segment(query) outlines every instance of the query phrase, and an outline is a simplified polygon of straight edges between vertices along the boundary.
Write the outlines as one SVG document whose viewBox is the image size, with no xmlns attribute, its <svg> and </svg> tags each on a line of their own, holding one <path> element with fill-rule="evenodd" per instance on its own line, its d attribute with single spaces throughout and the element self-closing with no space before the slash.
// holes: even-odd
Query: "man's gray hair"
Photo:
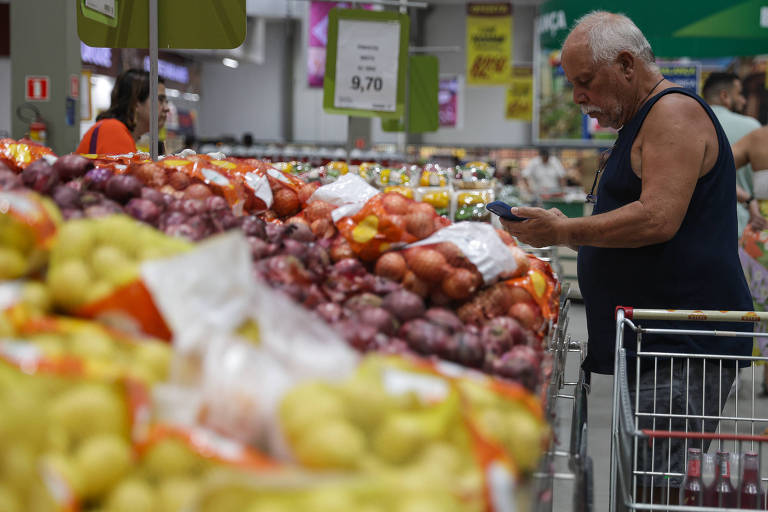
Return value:
<svg viewBox="0 0 768 512">
<path fill-rule="evenodd" d="M 621 51 L 627 51 L 643 61 L 650 66 L 655 67 L 655 57 L 648 41 L 640 30 L 631 19 L 622 14 L 611 13 L 606 11 L 592 11 L 577 20 L 575 25 L 585 30 L 588 35 L 588 43 L 592 51 L 594 63 L 612 62 Z"/>
</svg>

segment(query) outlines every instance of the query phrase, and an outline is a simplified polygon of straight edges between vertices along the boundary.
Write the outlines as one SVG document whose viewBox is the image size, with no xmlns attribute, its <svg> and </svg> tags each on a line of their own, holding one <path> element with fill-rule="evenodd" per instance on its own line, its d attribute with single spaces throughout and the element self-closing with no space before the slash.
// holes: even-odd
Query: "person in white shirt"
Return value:
<svg viewBox="0 0 768 512">
<path fill-rule="evenodd" d="M 539 156 L 532 159 L 522 172 L 523 181 L 528 190 L 536 195 L 549 194 L 560 192 L 565 185 L 566 172 L 561 163 L 556 157 L 551 155 L 548 149 L 543 148 L 539 150 Z"/>
<path fill-rule="evenodd" d="M 702 88 L 702 96 L 712 108 L 732 146 L 747 134 L 761 127 L 760 123 L 756 119 L 741 114 L 746 103 L 740 78 L 735 74 L 730 72 L 714 72 L 709 75 Z M 768 221 L 760 214 L 755 195 L 753 170 L 749 163 L 736 170 L 738 235 L 740 238 L 748 223 L 757 231 L 768 228 Z"/>
</svg>

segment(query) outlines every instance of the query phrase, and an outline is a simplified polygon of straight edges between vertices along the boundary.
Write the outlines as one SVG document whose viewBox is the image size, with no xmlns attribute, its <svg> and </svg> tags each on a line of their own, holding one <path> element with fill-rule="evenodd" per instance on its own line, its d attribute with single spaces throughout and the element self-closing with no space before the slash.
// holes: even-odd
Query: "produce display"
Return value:
<svg viewBox="0 0 768 512">
<path fill-rule="evenodd" d="M 11 205 L 0 218 L 0 287 L 12 287 L 12 301 L 0 302 L 0 410 L 2 417 L 24 382 L 31 387 L 24 406 L 52 403 L 83 379 L 107 388 L 132 412 L 132 396 L 143 389 L 151 412 L 128 417 L 108 441 L 96 431 L 96 449 L 80 433 L 63 441 L 51 429 L 23 456 L 32 461 L 55 461 L 36 483 L 48 490 L 49 503 L 29 505 L 33 492 L 8 477 L 14 465 L 0 455 L 0 506 L 5 499 L 19 510 L 179 511 L 193 502 L 196 510 L 498 510 L 507 510 L 494 500 L 489 468 L 498 465 L 513 480 L 532 473 L 549 435 L 540 404 L 550 365 L 545 345 L 558 313 L 559 284 L 548 264 L 521 250 L 510 236 L 485 224 L 453 223 L 435 207 L 450 184 L 449 172 L 361 166 L 358 173 L 340 164 L 321 172 L 295 163 L 275 166 L 259 161 L 186 153 L 151 162 L 143 155 L 56 155 L 32 143 L 0 139 L 0 202 Z M 237 266 L 197 264 L 222 233 L 237 234 L 247 258 L 247 277 L 226 278 Z M 303 347 L 311 355 L 286 352 L 287 335 L 274 322 L 312 331 Z M 97 450 L 114 455 L 115 462 L 95 476 L 78 468 Z M 350 363 L 335 376 L 310 369 L 334 353 Z M 201 296 L 176 294 L 161 277 L 178 268 L 182 288 Z M 161 392 L 168 385 L 185 387 L 195 400 L 168 399 Z M 13 442 L 23 434 L 0 427 L 0 442 Z M 257 312 L 285 300 L 278 318 Z M 208 301 L 211 318 L 186 316 Z M 345 340 L 333 349 L 321 346 L 324 337 Z M 237 286 L 237 291 L 214 290 L 222 282 Z M 483 188 L 470 191 L 487 201 Z M 205 332 L 205 324 L 225 326 Z M 47 418 L 47 404 L 37 412 Z M 43 401 L 39 390 L 51 391 Z"/>
</svg>

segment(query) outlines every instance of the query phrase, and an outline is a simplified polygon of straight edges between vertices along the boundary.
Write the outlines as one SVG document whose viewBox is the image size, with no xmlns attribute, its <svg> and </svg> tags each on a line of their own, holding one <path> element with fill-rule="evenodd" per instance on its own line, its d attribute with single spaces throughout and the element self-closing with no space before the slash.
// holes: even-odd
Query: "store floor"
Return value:
<svg viewBox="0 0 768 512">
<path fill-rule="evenodd" d="M 609 511 L 610 438 L 613 380 L 612 376 L 593 374 L 591 390 L 588 396 L 588 452 L 594 463 L 594 512 Z M 732 392 L 723 414 L 744 417 L 752 415 L 752 390 L 755 389 L 754 417 L 768 418 L 768 398 L 760 396 L 760 385 L 763 367 L 757 367 L 754 371 L 751 367 L 741 370 L 739 383 L 738 404 L 735 399 L 736 393 Z M 575 340 L 587 340 L 585 312 L 583 304 L 573 302 L 571 306 L 567 333 Z M 556 486 L 554 510 L 569 510 L 572 503 L 572 486 Z M 577 354 L 571 353 L 569 358 L 567 372 L 573 374 L 578 368 Z M 755 434 L 762 434 L 768 424 L 755 424 Z M 564 421 L 557 431 L 561 437 L 569 425 L 569 421 Z M 762 474 L 763 478 L 767 477 L 766 462 L 764 459 Z M 723 431 L 734 429 L 730 426 L 722 426 Z M 765 459 L 768 450 L 763 450 L 763 458 Z M 746 433 L 741 428 L 740 433 Z"/>
</svg>

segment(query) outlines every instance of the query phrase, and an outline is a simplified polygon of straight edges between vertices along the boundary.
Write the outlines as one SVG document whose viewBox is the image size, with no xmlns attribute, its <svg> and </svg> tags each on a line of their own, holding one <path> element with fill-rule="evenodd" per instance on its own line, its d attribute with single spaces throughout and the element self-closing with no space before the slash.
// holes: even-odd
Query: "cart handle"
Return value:
<svg viewBox="0 0 768 512">
<path fill-rule="evenodd" d="M 764 435 L 749 435 L 727 434 L 704 433 L 692 432 L 670 431 L 662 431 L 658 430 L 642 429 L 641 432 L 646 436 L 650 438 L 670 438 L 687 439 L 708 440 L 738 441 L 755 442 L 768 442 L 768 436 Z"/>
<path fill-rule="evenodd" d="M 693 310 L 671 309 L 645 309 L 622 306 L 617 306 L 615 311 L 623 310 L 626 319 L 673 320 L 714 321 L 735 321 L 756 323 L 761 321 L 768 320 L 768 312 L 740 311 L 714 310 Z"/>
</svg>

